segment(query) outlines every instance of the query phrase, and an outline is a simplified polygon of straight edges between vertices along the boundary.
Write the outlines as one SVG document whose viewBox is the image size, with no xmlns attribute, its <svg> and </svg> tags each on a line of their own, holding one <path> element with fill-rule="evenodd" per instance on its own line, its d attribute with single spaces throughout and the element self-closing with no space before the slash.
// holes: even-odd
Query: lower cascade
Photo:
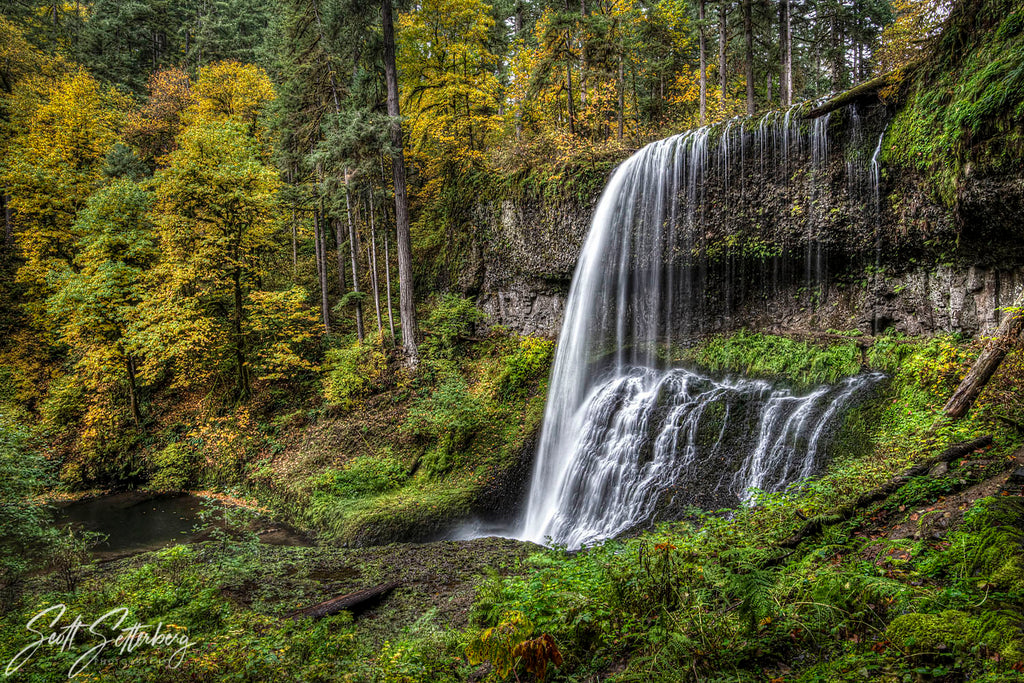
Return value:
<svg viewBox="0 0 1024 683">
<path fill-rule="evenodd" d="M 856 395 L 878 381 L 882 375 L 868 374 L 849 378 L 837 386 L 823 386 L 801 395 L 760 380 L 716 380 L 686 369 L 657 370 L 634 366 L 596 385 L 553 446 L 564 454 L 545 475 L 548 485 L 531 498 L 524 536 L 538 540 L 549 539 L 572 548 L 619 534 L 651 518 L 675 487 L 701 488 L 684 492 L 687 501 L 747 500 L 752 489 L 775 491 L 811 474 L 832 420 Z"/>
<path fill-rule="evenodd" d="M 745 181 L 751 172 L 789 178 L 798 157 L 807 161 L 806 181 L 813 184 L 830 156 L 827 120 L 801 121 L 794 108 L 785 113 L 690 131 L 646 146 L 620 165 L 612 175 L 597 206 L 575 272 L 565 310 L 520 538 L 575 548 L 615 536 L 674 508 L 678 512 L 690 505 L 715 508 L 748 500 L 752 489 L 774 492 L 812 474 L 823 459 L 826 442 L 843 409 L 881 377 L 862 375 L 800 393 L 761 380 L 713 378 L 672 364 L 673 350 L 707 329 L 709 315 L 728 316 L 740 299 L 759 301 L 759 292 L 800 277 L 809 307 L 826 279 L 828 236 L 808 231 L 801 244 L 779 247 L 772 271 L 752 278 L 741 254 L 729 253 L 736 236 L 714 234 L 705 223 L 704 214 L 721 208 L 723 188 Z"/>
</svg>

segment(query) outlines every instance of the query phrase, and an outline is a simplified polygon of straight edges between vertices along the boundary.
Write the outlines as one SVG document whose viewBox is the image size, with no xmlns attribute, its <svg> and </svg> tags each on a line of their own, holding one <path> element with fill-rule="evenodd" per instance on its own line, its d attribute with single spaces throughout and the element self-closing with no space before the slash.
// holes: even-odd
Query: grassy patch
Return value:
<svg viewBox="0 0 1024 683">
<path fill-rule="evenodd" d="M 833 382 L 861 371 L 861 355 L 855 341 L 829 344 L 816 344 L 773 335 L 743 331 L 733 335 L 712 337 L 692 348 L 684 351 L 680 360 L 692 363 L 715 372 L 730 372 L 753 376 L 780 378 L 804 386 Z"/>
</svg>

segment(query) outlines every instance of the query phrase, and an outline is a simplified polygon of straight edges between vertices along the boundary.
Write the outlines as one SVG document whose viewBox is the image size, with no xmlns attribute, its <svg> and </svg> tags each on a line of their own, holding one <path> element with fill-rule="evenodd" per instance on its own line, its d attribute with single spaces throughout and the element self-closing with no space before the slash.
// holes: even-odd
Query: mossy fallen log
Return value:
<svg viewBox="0 0 1024 683">
<path fill-rule="evenodd" d="M 954 444 L 936 456 L 906 470 L 891 479 L 887 483 L 860 496 L 852 503 L 836 510 L 832 513 L 811 518 L 794 534 L 777 545 L 781 548 L 794 548 L 808 538 L 818 535 L 827 527 L 850 519 L 860 510 L 889 497 L 910 481 L 911 478 L 927 474 L 936 463 L 946 463 L 969 454 L 974 451 L 991 445 L 993 440 L 991 434 L 974 439 Z"/>
<path fill-rule="evenodd" d="M 336 614 L 345 610 L 360 611 L 376 603 L 401 584 L 401 582 L 391 582 L 332 598 L 326 601 L 294 611 L 284 617 L 296 620 L 308 617 L 318 619 Z"/>
<path fill-rule="evenodd" d="M 945 417 L 951 420 L 958 420 L 967 414 L 988 382 L 995 373 L 1010 350 L 1014 347 L 1024 331 L 1024 291 L 1009 309 L 1005 318 L 976 361 L 967 375 L 944 406 L 943 411 Z"/>
<path fill-rule="evenodd" d="M 880 92 L 895 82 L 898 77 L 898 72 L 889 72 L 863 83 L 832 98 L 820 106 L 813 109 L 803 117 L 807 119 L 814 119 L 825 115 L 851 104 L 876 101 L 880 99 Z"/>
</svg>

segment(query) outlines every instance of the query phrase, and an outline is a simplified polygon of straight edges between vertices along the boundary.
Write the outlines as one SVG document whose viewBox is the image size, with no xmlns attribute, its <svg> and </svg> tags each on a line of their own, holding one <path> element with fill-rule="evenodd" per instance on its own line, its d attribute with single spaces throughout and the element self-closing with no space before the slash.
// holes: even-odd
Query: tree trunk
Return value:
<svg viewBox="0 0 1024 683">
<path fill-rule="evenodd" d="M 379 334 L 383 334 L 382 318 L 379 291 L 379 285 L 377 259 L 377 243 L 375 227 L 375 214 L 372 187 L 369 198 L 369 208 L 371 240 L 370 247 L 371 281 L 373 292 L 377 324 Z"/>
<path fill-rule="evenodd" d="M 394 151 L 393 168 L 395 195 L 395 215 L 399 273 L 400 307 L 403 347 L 410 364 L 415 366 L 418 359 L 416 314 L 412 278 L 410 227 L 406 189 L 406 179 L 398 95 L 397 71 L 395 61 L 395 47 L 391 0 L 382 0 L 382 12 L 385 72 L 387 88 L 387 102 L 388 114 L 391 119 L 390 128 L 390 141 Z"/>
<path fill-rule="evenodd" d="M 966 415 L 988 382 L 997 370 L 1007 354 L 1012 348 L 1024 330 L 1024 292 L 1022 292 L 1008 312 L 999 327 L 953 395 L 944 406 L 943 412 L 947 418 L 954 420 L 960 419 Z"/>
<path fill-rule="evenodd" d="M 353 280 L 352 292 L 360 294 L 357 259 L 358 247 L 356 241 L 356 235 L 353 224 L 349 195 L 348 176 L 348 172 L 345 168 L 345 195 L 349 240 L 349 248 Z M 357 332 L 357 336 L 360 342 L 364 339 L 364 331 L 362 309 L 361 302 L 357 300 L 355 306 Z M 340 242 L 339 244 L 339 262 L 340 260 Z M 340 236 L 340 225 L 337 232 Z"/>
<path fill-rule="evenodd" d="M 792 41 L 790 0 L 780 0 L 779 19 L 780 51 L 781 62 L 780 69 L 780 102 L 783 107 L 792 106 Z"/>
<path fill-rule="evenodd" d="M 755 115 L 755 94 L 754 81 L 752 7 L 752 0 L 742 0 L 741 5 L 744 30 L 744 54 L 746 86 L 746 105 L 747 115 L 751 116 Z"/>
<path fill-rule="evenodd" d="M 707 114 L 707 92 L 706 39 L 705 14 L 705 6 L 706 0 L 698 0 L 699 42 L 699 125 L 703 126 L 706 122 Z"/>
<path fill-rule="evenodd" d="M 131 355 L 125 355 L 125 359 L 126 373 L 128 378 L 129 400 L 130 409 L 133 420 L 136 427 L 141 427 L 141 412 L 139 406 L 134 360 Z"/>
<path fill-rule="evenodd" d="M 386 230 L 384 232 L 384 242 L 385 252 L 384 257 L 385 265 L 384 269 L 385 275 L 386 301 L 390 335 L 393 344 L 396 337 L 393 314 L 392 297 L 392 289 L 390 275 L 390 265 L 389 242 Z"/>
<path fill-rule="evenodd" d="M 977 450 L 986 448 L 992 444 L 993 438 L 990 434 L 968 441 L 960 442 L 949 447 L 937 456 L 906 470 L 899 475 L 892 478 L 882 486 L 862 494 L 853 502 L 839 508 L 831 513 L 809 519 L 798 531 L 777 545 L 783 548 L 794 548 L 807 538 L 820 534 L 826 526 L 837 524 L 851 518 L 859 511 L 890 497 L 914 478 L 927 474 L 936 463 L 947 462 L 964 457 Z M 798 516 L 803 516 L 797 511 Z"/>
<path fill-rule="evenodd" d="M 326 335 L 331 333 L 327 283 L 325 244 L 323 238 L 323 232 L 320 226 L 320 216 L 318 208 L 314 208 L 313 216 L 314 222 L 314 234 L 318 280 L 320 285 L 321 295 L 321 306 L 323 323 Z"/>
<path fill-rule="evenodd" d="M 236 266 L 232 275 L 233 287 L 234 310 L 233 319 L 233 331 L 235 339 L 234 349 L 236 358 L 237 369 L 238 395 L 240 399 L 245 400 L 250 396 L 250 386 L 248 372 L 246 365 L 246 353 L 245 340 L 242 329 L 243 313 L 243 301 L 241 285 L 241 268 Z"/>
<path fill-rule="evenodd" d="M 347 268 L 344 250 L 349 241 L 339 219 L 333 218 L 328 218 L 325 216 L 323 220 L 325 225 L 325 236 L 327 233 L 327 225 L 332 226 L 336 243 L 336 257 L 339 287 L 339 296 L 344 296 L 348 291 L 347 279 L 345 273 Z M 325 238 L 325 255 L 326 253 L 326 237 Z"/>
<path fill-rule="evenodd" d="M 292 612 L 284 617 L 296 620 L 306 617 L 317 619 L 333 615 L 345 610 L 357 612 L 371 604 L 375 604 L 402 583 L 399 582 L 390 582 L 333 598 L 329 600 Z"/>
<path fill-rule="evenodd" d="M 727 23 L 726 0 L 720 0 L 719 5 L 719 62 L 720 98 L 720 103 L 724 111 L 726 101 L 727 81 Z"/>
<path fill-rule="evenodd" d="M 328 72 L 335 112 L 336 114 L 340 114 L 340 103 L 335 75 L 332 67 L 326 60 L 326 51 L 324 47 L 326 44 L 318 3 L 314 1 L 312 7 L 316 24 L 317 25 L 318 39 L 321 49 L 318 55 L 322 64 Z"/>
<path fill-rule="evenodd" d="M 570 136 L 575 135 L 575 117 L 573 89 L 571 71 L 571 67 L 567 60 L 566 66 L 568 118 L 569 132 Z"/>
<path fill-rule="evenodd" d="M 580 108 L 583 109 L 586 104 L 587 58 L 586 50 L 585 27 L 586 11 L 585 0 L 580 0 L 581 31 L 580 29 L 580 75 L 578 87 L 580 95 Z"/>
<path fill-rule="evenodd" d="M 624 130 L 624 102 L 625 94 L 624 71 L 623 58 L 620 54 L 618 69 L 618 99 L 617 122 L 617 139 L 621 142 L 623 138 Z"/>
<path fill-rule="evenodd" d="M 5 246 L 9 252 L 13 244 L 13 225 L 11 211 L 9 202 L 9 198 L 6 193 L 0 192 L 0 205 L 3 211 L 5 227 L 4 238 Z"/>
<path fill-rule="evenodd" d="M 891 84 L 895 76 L 895 72 L 889 72 L 837 95 L 820 106 L 813 109 L 804 116 L 809 119 L 816 118 L 840 109 L 851 104 L 862 102 L 871 103 L 879 101 L 879 95 L 880 91 Z"/>
<path fill-rule="evenodd" d="M 291 239 L 292 245 L 293 267 L 293 281 L 297 274 L 297 241 L 296 220 L 295 211 L 292 212 L 291 227 Z"/>
<path fill-rule="evenodd" d="M 832 36 L 834 40 L 832 57 L 833 81 L 835 87 L 841 90 L 846 89 L 845 46 L 845 39 L 843 30 L 837 12 L 832 19 Z"/>
<path fill-rule="evenodd" d="M 296 218 L 296 210 L 293 205 L 291 212 L 290 228 L 293 263 L 293 283 L 297 276 L 297 241 Z M 294 187 L 294 171 L 290 168 L 287 173 L 287 182 Z"/>
</svg>

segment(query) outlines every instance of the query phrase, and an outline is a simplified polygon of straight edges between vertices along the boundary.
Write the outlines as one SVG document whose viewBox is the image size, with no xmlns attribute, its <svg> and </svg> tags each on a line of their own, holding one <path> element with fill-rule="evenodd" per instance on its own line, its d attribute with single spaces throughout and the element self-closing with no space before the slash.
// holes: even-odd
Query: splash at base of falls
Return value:
<svg viewBox="0 0 1024 683">
<path fill-rule="evenodd" d="M 657 370 L 634 366 L 597 382 L 562 434 L 557 445 L 563 467 L 552 475 L 546 499 L 533 505 L 520 537 L 536 541 L 547 540 L 573 548 L 615 536 L 655 517 L 659 507 L 667 504 L 712 504 L 716 506 L 748 500 L 753 490 L 776 492 L 816 471 L 835 416 L 862 392 L 879 382 L 881 374 L 858 375 L 835 386 L 821 386 L 801 395 L 763 381 L 747 379 L 718 380 L 686 369 Z"/>
</svg>

